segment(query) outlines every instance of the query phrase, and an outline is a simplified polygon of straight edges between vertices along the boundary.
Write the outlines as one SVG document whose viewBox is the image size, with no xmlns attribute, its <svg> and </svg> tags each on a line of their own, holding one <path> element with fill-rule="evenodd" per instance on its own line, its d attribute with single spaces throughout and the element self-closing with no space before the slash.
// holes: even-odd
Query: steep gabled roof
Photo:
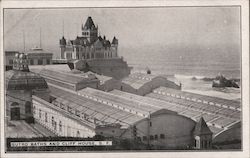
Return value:
<svg viewBox="0 0 250 158">
<path fill-rule="evenodd" d="M 85 23 L 84 27 L 82 28 L 85 29 L 92 29 L 90 28 L 95 27 L 94 23 L 91 17 L 89 16 Z"/>
<path fill-rule="evenodd" d="M 97 48 L 102 48 L 103 46 L 103 39 L 99 36 L 97 40 L 94 42 L 94 46 Z"/>
<path fill-rule="evenodd" d="M 90 44 L 87 38 L 85 37 L 78 37 L 80 41 L 80 45 L 85 46 L 89 46 Z"/>
<path fill-rule="evenodd" d="M 103 42 L 104 47 L 110 47 L 111 45 L 109 40 L 104 39 Z"/>
<path fill-rule="evenodd" d="M 114 35 L 112 42 L 112 44 L 118 44 L 118 38 L 117 40 L 115 36 Z"/>
<path fill-rule="evenodd" d="M 213 134 L 207 125 L 203 117 L 201 117 L 199 121 L 200 122 L 197 122 L 196 126 L 195 126 L 193 134 L 196 135 L 211 134 Z"/>
</svg>

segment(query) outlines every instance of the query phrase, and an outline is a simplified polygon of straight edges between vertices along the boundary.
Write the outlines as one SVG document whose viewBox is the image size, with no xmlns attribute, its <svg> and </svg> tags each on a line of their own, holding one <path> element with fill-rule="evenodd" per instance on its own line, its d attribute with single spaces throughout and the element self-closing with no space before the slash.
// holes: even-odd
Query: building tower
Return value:
<svg viewBox="0 0 250 158">
<path fill-rule="evenodd" d="M 113 57 L 117 57 L 118 55 L 118 39 L 114 36 L 112 41 L 111 46 L 113 50 L 114 54 Z"/>
<path fill-rule="evenodd" d="M 90 43 L 93 43 L 98 37 L 98 27 L 95 26 L 93 21 L 91 17 L 87 17 L 89 18 L 86 20 L 84 27 L 82 24 L 82 37 L 83 37 L 87 38 Z"/>
<path fill-rule="evenodd" d="M 195 144 L 195 148 L 198 149 L 207 149 L 211 148 L 212 144 L 212 134 L 213 134 L 207 125 L 204 119 L 203 118 L 202 116 L 199 121 L 200 122 L 197 122 L 196 126 L 195 126 L 193 134 L 194 134 Z"/>
<path fill-rule="evenodd" d="M 65 54 L 64 56 L 66 49 L 66 38 L 65 40 L 64 35 L 61 40 L 60 38 L 60 46 L 61 52 L 60 57 L 61 59 L 65 59 Z"/>
</svg>

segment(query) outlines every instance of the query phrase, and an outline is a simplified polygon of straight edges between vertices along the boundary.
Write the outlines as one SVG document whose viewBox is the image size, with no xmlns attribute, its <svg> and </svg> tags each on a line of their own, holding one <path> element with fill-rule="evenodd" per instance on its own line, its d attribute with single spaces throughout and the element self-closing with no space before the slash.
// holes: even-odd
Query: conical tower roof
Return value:
<svg viewBox="0 0 250 158">
<path fill-rule="evenodd" d="M 195 128 L 194 129 L 194 133 L 193 131 L 194 135 L 196 135 L 211 134 L 213 134 L 207 125 L 203 117 L 201 117 L 199 121 L 198 123 L 197 121 Z"/>
<path fill-rule="evenodd" d="M 82 28 L 85 29 L 91 29 L 92 27 L 96 28 L 95 27 L 94 23 L 91 17 L 89 16 L 85 23 L 84 27 Z"/>
</svg>

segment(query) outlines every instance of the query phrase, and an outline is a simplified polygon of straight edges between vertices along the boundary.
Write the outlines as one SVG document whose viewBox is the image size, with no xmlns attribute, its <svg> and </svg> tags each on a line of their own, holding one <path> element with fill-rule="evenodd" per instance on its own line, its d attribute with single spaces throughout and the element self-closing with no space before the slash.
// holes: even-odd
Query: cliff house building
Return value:
<svg viewBox="0 0 250 158">
<path fill-rule="evenodd" d="M 116 79 L 120 79 L 129 75 L 131 69 L 123 59 L 123 58 L 118 56 L 118 40 L 114 35 L 112 41 L 108 40 L 105 36 L 98 36 L 98 26 L 95 25 L 91 17 L 88 17 L 84 25 L 82 25 L 82 35 L 75 38 L 77 39 L 71 40 L 67 39 L 63 36 L 60 40 L 60 50 L 61 61 L 68 63 L 70 65 L 71 69 L 75 69 L 86 72 L 91 71 L 100 75 L 112 77 Z M 60 60 L 57 61 L 60 63 Z"/>
<path fill-rule="evenodd" d="M 118 56 L 117 52 L 118 46 L 118 40 L 114 35 L 112 42 L 110 42 L 104 35 L 103 37 L 99 36 L 98 35 L 98 26 L 95 26 L 95 25 L 91 17 L 88 17 L 84 25 L 82 25 L 82 36 L 77 36 L 75 40 L 68 40 L 63 36 L 61 40 L 60 38 L 61 59 L 86 59 L 113 58 L 117 58 Z"/>
</svg>

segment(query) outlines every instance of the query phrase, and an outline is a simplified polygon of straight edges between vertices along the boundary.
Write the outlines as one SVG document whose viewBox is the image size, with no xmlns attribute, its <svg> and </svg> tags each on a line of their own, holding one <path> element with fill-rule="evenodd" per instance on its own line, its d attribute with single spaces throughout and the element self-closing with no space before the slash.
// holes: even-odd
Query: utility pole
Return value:
<svg viewBox="0 0 250 158">
<path fill-rule="evenodd" d="M 24 53 L 26 51 L 25 48 L 26 50 L 25 45 L 25 31 L 23 29 L 23 49 Z"/>
<path fill-rule="evenodd" d="M 64 37 L 64 18 L 63 20 L 63 29 L 62 27 L 63 31 L 62 29 L 63 33 L 62 31 Z"/>
<path fill-rule="evenodd" d="M 40 39 L 39 44 L 40 48 L 42 48 L 41 39 L 41 26 L 40 29 Z"/>
</svg>

